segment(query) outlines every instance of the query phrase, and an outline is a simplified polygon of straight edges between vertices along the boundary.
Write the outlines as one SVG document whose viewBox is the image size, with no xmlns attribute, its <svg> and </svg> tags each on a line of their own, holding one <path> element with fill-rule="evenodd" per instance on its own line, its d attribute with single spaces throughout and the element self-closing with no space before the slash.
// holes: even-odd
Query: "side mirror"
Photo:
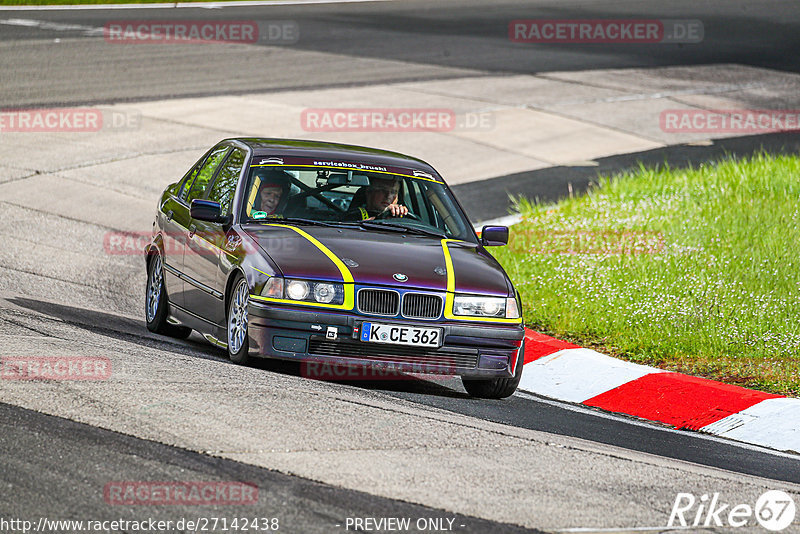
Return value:
<svg viewBox="0 0 800 534">
<path fill-rule="evenodd" d="M 505 226 L 483 226 L 481 233 L 481 243 L 485 246 L 502 246 L 508 243 L 509 228 Z"/>
<path fill-rule="evenodd" d="M 190 214 L 191 218 L 199 220 L 217 223 L 226 223 L 229 217 L 221 215 L 221 206 L 218 202 L 198 199 L 195 199 L 191 201 Z"/>
</svg>

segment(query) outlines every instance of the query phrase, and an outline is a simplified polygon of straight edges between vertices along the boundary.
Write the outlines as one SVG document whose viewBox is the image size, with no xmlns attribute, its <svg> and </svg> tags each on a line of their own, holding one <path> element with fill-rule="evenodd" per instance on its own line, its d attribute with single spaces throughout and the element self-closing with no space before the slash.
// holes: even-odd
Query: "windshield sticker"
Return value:
<svg viewBox="0 0 800 534">
<path fill-rule="evenodd" d="M 268 216 L 267 212 L 261 211 L 253 211 L 251 215 L 252 219 L 266 219 Z"/>
<path fill-rule="evenodd" d="M 350 161 L 328 160 L 319 160 L 310 158 L 294 157 L 285 157 L 281 158 L 262 158 L 254 160 L 260 162 L 251 164 L 252 167 L 269 166 L 304 167 L 325 168 L 387 174 L 409 177 L 441 183 L 441 180 L 431 173 L 424 171 L 407 168 L 354 162 Z"/>
<path fill-rule="evenodd" d="M 355 163 L 344 162 L 328 161 L 318 161 L 314 160 L 314 165 L 327 167 L 348 168 L 363 170 L 379 171 L 384 172 L 388 172 L 388 168 L 381 166 L 375 166 L 363 164 Z"/>
</svg>

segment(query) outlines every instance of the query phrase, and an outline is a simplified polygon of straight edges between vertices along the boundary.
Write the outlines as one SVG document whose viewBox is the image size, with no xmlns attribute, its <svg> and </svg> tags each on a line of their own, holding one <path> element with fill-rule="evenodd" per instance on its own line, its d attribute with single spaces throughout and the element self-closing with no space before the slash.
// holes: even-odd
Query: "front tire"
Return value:
<svg viewBox="0 0 800 534">
<path fill-rule="evenodd" d="M 501 399 L 511 396 L 516 390 L 521 379 L 524 362 L 524 353 L 525 341 L 524 338 L 520 347 L 517 359 L 514 376 L 510 378 L 478 379 L 469 379 L 462 376 L 462 382 L 465 389 L 470 396 L 481 398 L 494 399 Z"/>
<path fill-rule="evenodd" d="M 227 335 L 228 355 L 232 362 L 239 364 L 247 364 L 249 360 L 248 354 L 249 348 L 249 343 L 247 331 L 248 321 L 247 305 L 249 298 L 249 288 L 246 279 L 241 275 L 239 275 L 233 285 L 233 291 L 228 306 L 228 312 L 226 316 L 227 326 Z"/>
<path fill-rule="evenodd" d="M 148 275 L 145 297 L 145 315 L 147 328 L 152 332 L 181 339 L 185 339 L 190 335 L 192 330 L 187 327 L 169 324 L 167 319 L 169 304 L 168 298 L 164 284 L 163 266 L 161 254 L 155 253 L 149 264 Z"/>
</svg>

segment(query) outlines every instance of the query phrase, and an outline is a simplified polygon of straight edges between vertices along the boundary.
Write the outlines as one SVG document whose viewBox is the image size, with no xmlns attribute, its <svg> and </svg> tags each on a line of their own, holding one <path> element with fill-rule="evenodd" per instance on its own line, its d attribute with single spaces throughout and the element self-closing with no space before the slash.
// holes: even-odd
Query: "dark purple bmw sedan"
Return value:
<svg viewBox="0 0 800 534">
<path fill-rule="evenodd" d="M 179 181 L 167 187 L 159 201 L 152 239 L 144 251 L 148 275 L 145 314 L 150 331 L 184 338 L 193 330 L 227 351 L 232 361 L 242 364 L 256 356 L 328 365 L 460 376 L 469 395 L 487 398 L 504 398 L 514 393 L 522 374 L 524 333 L 519 296 L 507 275 L 485 247 L 507 244 L 508 228 L 499 226 L 484 227 L 479 238 L 443 179 L 430 165 L 414 157 L 365 147 L 300 140 L 239 138 L 224 140 L 209 150 Z"/>
</svg>

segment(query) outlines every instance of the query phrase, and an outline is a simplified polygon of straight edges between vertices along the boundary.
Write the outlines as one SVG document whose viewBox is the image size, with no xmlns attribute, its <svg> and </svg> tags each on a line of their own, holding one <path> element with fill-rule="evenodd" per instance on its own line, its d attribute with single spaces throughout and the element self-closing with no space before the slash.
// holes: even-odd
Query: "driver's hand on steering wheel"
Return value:
<svg viewBox="0 0 800 534">
<path fill-rule="evenodd" d="M 385 217 L 402 217 L 408 214 L 409 212 L 408 208 L 403 205 L 395 204 L 389 204 L 381 215 Z"/>
</svg>

